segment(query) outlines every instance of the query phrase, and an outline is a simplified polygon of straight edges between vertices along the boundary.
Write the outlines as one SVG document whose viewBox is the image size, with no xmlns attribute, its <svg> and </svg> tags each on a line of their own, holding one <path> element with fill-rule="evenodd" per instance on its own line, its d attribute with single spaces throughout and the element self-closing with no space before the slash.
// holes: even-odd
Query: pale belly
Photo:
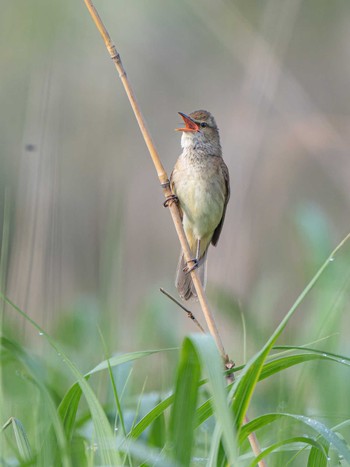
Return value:
<svg viewBox="0 0 350 467">
<path fill-rule="evenodd" d="M 185 231 L 192 231 L 193 235 L 198 239 L 202 239 L 209 236 L 211 237 L 214 231 L 220 222 L 223 214 L 225 200 L 224 187 L 224 181 L 216 172 L 209 175 L 207 171 L 204 178 L 199 172 L 191 170 L 191 173 L 183 173 L 176 182 L 176 191 L 182 209 L 184 214 L 183 223 Z"/>
</svg>

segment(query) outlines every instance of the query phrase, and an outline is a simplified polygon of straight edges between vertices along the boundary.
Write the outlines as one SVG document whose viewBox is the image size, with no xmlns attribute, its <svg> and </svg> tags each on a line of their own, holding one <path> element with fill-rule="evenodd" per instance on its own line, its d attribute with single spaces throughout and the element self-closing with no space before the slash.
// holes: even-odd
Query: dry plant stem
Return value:
<svg viewBox="0 0 350 467">
<path fill-rule="evenodd" d="M 160 291 L 180 307 L 187 313 L 189 318 L 195 323 L 202 333 L 205 333 L 204 329 L 196 319 L 192 312 L 185 307 L 177 300 L 170 294 L 162 288 L 160 288 Z M 254 432 L 253 432 L 248 435 L 248 439 L 251 446 L 253 452 L 255 456 L 258 456 L 261 452 L 259 444 L 256 436 Z M 233 373 L 226 376 L 227 383 L 229 384 L 234 382 L 234 377 Z M 258 467 L 266 467 L 266 464 L 264 460 L 258 462 Z M 244 424 L 246 424 L 250 421 L 246 415 L 244 419 Z M 233 367 L 233 363 L 231 367 Z"/>
<path fill-rule="evenodd" d="M 148 149 L 154 164 L 165 198 L 169 198 L 172 194 L 168 178 L 146 125 L 136 100 L 135 95 L 128 80 L 127 76 L 122 64 L 120 56 L 112 42 L 110 37 L 91 0 L 84 0 L 96 26 L 101 34 L 107 49 L 115 65 L 128 97 Z M 210 311 L 207 299 L 200 281 L 195 270 L 190 273 L 197 293 L 199 302 L 203 312 L 209 331 L 215 340 L 217 346 L 226 364 L 229 360 L 225 350 L 215 322 L 213 316 Z M 182 224 L 178 208 L 176 203 L 169 203 L 169 207 L 175 227 L 184 255 L 186 261 L 190 261 L 192 257 Z"/>
<path fill-rule="evenodd" d="M 251 432 L 248 436 L 248 440 L 252 449 L 253 452 L 256 457 L 261 454 L 261 450 L 259 444 L 259 443 L 255 434 L 255 432 Z M 258 467 L 266 467 L 266 463 L 264 459 L 261 459 L 258 463 Z M 244 418 L 244 424 L 246 424 L 250 421 L 246 415 Z"/>
<path fill-rule="evenodd" d="M 94 22 L 102 37 L 109 54 L 115 65 L 120 77 L 144 139 L 154 164 L 165 198 L 170 198 L 172 194 L 168 177 L 162 164 L 145 122 L 122 64 L 120 56 L 108 33 L 91 0 L 84 0 L 87 8 Z M 204 290 L 195 269 L 190 274 L 197 293 L 199 302 L 207 324 L 210 333 L 213 337 L 225 363 L 225 367 L 230 367 L 232 364 L 225 350 L 213 316 L 210 311 L 207 299 Z M 190 250 L 183 228 L 178 208 L 175 202 L 169 202 L 169 208 L 184 255 L 185 260 L 189 262 L 192 258 Z M 250 435 L 249 439 L 254 453 L 261 453 L 258 444 Z M 265 467 L 265 463 L 259 462 L 259 467 Z"/>
<path fill-rule="evenodd" d="M 203 328 L 196 318 L 192 312 L 183 305 L 169 293 L 164 289 L 160 287 L 160 291 L 165 295 L 171 300 L 175 303 L 186 312 L 188 316 L 196 325 L 202 333 L 206 333 L 205 332 Z"/>
</svg>

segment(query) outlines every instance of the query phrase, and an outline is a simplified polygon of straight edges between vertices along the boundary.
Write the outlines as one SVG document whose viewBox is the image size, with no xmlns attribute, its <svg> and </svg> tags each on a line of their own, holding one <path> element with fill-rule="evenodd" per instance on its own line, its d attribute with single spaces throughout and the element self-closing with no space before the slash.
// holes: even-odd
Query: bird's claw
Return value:
<svg viewBox="0 0 350 467">
<path fill-rule="evenodd" d="M 190 260 L 189 260 L 186 265 L 183 269 L 183 271 L 186 275 L 187 274 L 191 272 L 197 268 L 198 268 L 199 264 L 199 262 L 197 258 L 195 258 Z M 191 267 L 189 263 L 193 263 Z"/>
<path fill-rule="evenodd" d="M 163 204 L 164 207 L 168 207 L 172 205 L 172 203 L 174 203 L 178 204 L 179 201 L 177 196 L 173 194 L 167 197 Z"/>
</svg>

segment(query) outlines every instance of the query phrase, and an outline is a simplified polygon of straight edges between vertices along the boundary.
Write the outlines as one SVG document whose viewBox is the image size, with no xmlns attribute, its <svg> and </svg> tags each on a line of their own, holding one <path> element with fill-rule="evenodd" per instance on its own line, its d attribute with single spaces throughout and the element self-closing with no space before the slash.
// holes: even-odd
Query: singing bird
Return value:
<svg viewBox="0 0 350 467">
<path fill-rule="evenodd" d="M 199 277 L 204 287 L 206 283 L 206 269 L 207 251 L 210 244 L 217 245 L 224 221 L 227 204 L 230 196 L 229 173 L 227 166 L 223 160 L 218 128 L 214 118 L 208 111 L 198 110 L 187 115 L 179 112 L 186 126 L 175 130 L 182 132 L 181 140 L 182 152 L 175 165 L 170 178 L 172 192 L 178 199 L 184 229 L 193 257 L 191 263 L 187 265 L 181 252 L 175 283 L 181 298 L 186 300 L 197 296 L 189 271 L 198 266 Z"/>
</svg>

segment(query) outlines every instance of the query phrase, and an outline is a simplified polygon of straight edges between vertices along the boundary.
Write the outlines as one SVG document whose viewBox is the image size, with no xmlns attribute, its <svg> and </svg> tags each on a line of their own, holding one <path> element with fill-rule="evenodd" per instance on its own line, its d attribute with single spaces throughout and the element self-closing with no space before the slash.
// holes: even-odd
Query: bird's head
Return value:
<svg viewBox="0 0 350 467">
<path fill-rule="evenodd" d="M 211 147 L 220 149 L 220 144 L 218 128 L 214 118 L 208 111 L 202 110 L 198 110 L 187 115 L 181 112 L 178 112 L 184 121 L 186 127 L 178 128 L 175 131 L 181 131 L 182 133 L 181 143 L 183 148 L 190 147 L 207 148 L 212 150 Z"/>
</svg>

